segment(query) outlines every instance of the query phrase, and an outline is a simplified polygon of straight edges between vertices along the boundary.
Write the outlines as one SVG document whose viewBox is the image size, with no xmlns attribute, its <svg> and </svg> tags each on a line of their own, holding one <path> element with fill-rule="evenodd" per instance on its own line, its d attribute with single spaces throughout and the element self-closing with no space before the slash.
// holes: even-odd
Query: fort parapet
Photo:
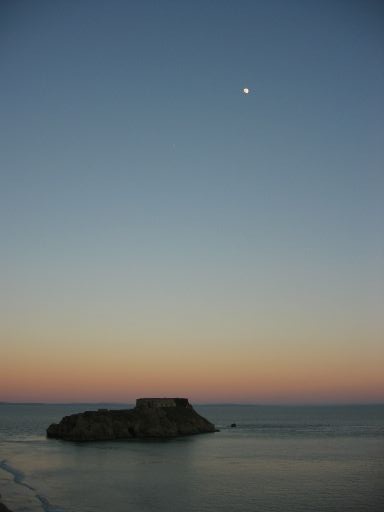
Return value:
<svg viewBox="0 0 384 512">
<path fill-rule="evenodd" d="M 187 398 L 140 398 L 136 400 L 136 409 L 152 408 L 173 407 L 187 408 L 191 407 Z"/>
</svg>

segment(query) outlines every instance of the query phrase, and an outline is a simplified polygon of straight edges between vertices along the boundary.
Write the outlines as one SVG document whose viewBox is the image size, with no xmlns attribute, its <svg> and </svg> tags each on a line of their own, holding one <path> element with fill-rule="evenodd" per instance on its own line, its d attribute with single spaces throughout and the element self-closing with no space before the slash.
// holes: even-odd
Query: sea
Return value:
<svg viewBox="0 0 384 512">
<path fill-rule="evenodd" d="M 3 501 L 15 512 L 316 512 L 384 512 L 384 405 L 332 406 L 196 405 L 195 409 L 219 428 L 221 432 L 164 440 L 136 440 L 82 443 L 46 439 L 46 428 L 66 415 L 99 408 L 129 408 L 129 405 L 89 404 L 60 405 L 0 404 L 0 491 Z"/>
</svg>

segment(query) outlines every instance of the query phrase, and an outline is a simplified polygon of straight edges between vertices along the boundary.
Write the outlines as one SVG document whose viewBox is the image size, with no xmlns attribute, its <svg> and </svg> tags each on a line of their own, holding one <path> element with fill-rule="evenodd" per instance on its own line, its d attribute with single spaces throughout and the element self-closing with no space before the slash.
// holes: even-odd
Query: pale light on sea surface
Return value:
<svg viewBox="0 0 384 512">
<path fill-rule="evenodd" d="M 85 443 L 62 442 L 45 438 L 45 429 L 50 423 L 59 421 L 62 416 L 91 409 L 90 404 L 37 406 L 19 405 L 0 405 L 0 485 L 4 500 L 14 512 L 34 512 L 43 509 L 47 512 L 103 512 L 108 509 L 117 512 L 167 512 L 171 511 L 196 512 L 223 512 L 264 510 L 306 512 L 338 512 L 345 510 L 356 512 L 384 510 L 382 483 L 384 475 L 384 462 L 381 455 L 384 448 L 384 406 L 297 407 L 221 405 L 195 406 L 198 412 L 212 421 L 220 428 L 220 432 L 165 441 L 116 441 Z M 99 405 L 96 407 L 119 408 L 123 406 Z M 236 422 L 237 428 L 229 427 Z"/>
</svg>

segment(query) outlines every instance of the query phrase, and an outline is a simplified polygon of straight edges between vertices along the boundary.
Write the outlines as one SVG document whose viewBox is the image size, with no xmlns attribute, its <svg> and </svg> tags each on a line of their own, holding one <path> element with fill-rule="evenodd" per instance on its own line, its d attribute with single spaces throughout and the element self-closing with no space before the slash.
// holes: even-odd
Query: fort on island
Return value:
<svg viewBox="0 0 384 512">
<path fill-rule="evenodd" d="M 182 407 L 187 408 L 191 406 L 187 398 L 137 398 L 136 401 L 136 409 L 152 408 L 173 407 Z"/>
<path fill-rule="evenodd" d="M 187 398 L 164 398 L 140 398 L 136 400 L 136 407 L 132 409 L 100 409 L 96 411 L 86 411 L 65 417 L 57 424 L 51 424 L 47 430 L 47 437 L 73 441 L 89 441 L 138 438 L 168 438 L 195 434 L 210 433 L 217 431 L 213 423 L 202 417 L 195 411 Z"/>
</svg>

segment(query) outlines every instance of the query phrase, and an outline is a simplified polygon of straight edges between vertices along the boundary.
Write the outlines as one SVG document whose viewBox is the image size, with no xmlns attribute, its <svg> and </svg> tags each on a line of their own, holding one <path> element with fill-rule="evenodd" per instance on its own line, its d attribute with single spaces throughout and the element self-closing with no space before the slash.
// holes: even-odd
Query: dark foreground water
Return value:
<svg viewBox="0 0 384 512">
<path fill-rule="evenodd" d="M 328 512 L 361 511 L 378 512 L 384 510 L 384 406 L 305 407 L 227 406 L 196 406 L 196 410 L 220 427 L 222 432 L 167 441 L 130 441 L 87 443 L 71 443 L 45 439 L 45 429 L 52 422 L 60 420 L 62 416 L 92 408 L 88 406 L 48 405 L 0 405 L 0 493 L 15 512 L 217 512 L 304 512 L 315 511 Z M 235 421 L 238 428 L 228 428 Z"/>
</svg>

